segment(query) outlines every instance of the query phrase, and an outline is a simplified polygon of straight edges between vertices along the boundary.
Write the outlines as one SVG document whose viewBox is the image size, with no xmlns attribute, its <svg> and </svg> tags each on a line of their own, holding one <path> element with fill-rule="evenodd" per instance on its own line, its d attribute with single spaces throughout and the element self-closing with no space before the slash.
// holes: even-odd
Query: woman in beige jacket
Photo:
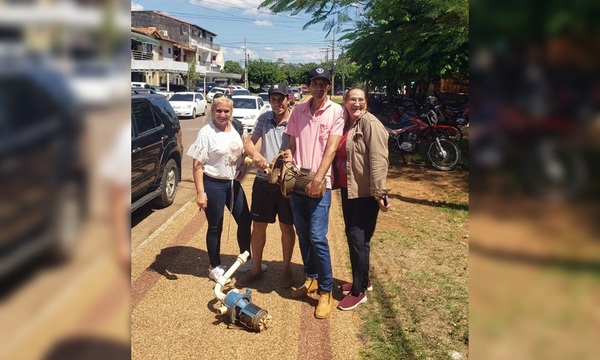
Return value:
<svg viewBox="0 0 600 360">
<path fill-rule="evenodd" d="M 336 183 L 341 189 L 342 207 L 349 250 L 352 270 L 352 282 L 344 284 L 339 288 L 343 293 L 347 294 L 337 307 L 342 310 L 350 310 L 367 301 L 365 292 L 372 289 L 369 279 L 369 265 L 370 241 L 374 233 L 379 211 L 387 211 L 389 207 L 387 196 L 386 180 L 388 167 L 388 134 L 380 121 L 372 114 L 367 111 L 367 105 L 365 93 L 362 89 L 351 89 L 344 96 L 344 106 L 346 113 L 346 127 L 333 163 Z"/>
</svg>

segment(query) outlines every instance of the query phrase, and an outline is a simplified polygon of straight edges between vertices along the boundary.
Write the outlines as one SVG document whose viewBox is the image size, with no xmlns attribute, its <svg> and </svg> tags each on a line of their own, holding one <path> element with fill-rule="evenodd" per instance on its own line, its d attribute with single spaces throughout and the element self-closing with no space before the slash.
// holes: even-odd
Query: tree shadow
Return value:
<svg viewBox="0 0 600 360">
<path fill-rule="evenodd" d="M 422 199 L 418 199 L 404 196 L 400 195 L 390 194 L 389 197 L 393 199 L 397 199 L 406 202 L 416 204 L 424 205 L 434 207 L 447 208 L 456 210 L 460 210 L 469 211 L 469 204 L 458 204 L 450 203 L 443 201 L 434 201 Z"/>
</svg>

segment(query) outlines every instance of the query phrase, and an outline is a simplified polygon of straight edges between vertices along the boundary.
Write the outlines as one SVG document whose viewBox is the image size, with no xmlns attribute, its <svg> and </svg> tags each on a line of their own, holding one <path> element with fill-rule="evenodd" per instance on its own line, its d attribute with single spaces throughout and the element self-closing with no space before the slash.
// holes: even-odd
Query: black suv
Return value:
<svg viewBox="0 0 600 360">
<path fill-rule="evenodd" d="M 173 203 L 181 176 L 181 165 L 183 148 L 182 141 L 182 132 L 179 120 L 174 110 L 169 102 L 164 96 L 156 94 L 137 94 L 131 96 L 131 121 L 132 133 L 131 156 L 131 170 L 132 212 L 152 201 L 160 207 L 166 207 Z"/>
<path fill-rule="evenodd" d="M 79 239 L 79 229 L 85 218 L 87 206 L 87 167 L 83 161 L 82 136 L 85 129 L 81 109 L 75 100 L 66 78 L 41 58 L 30 57 L 14 59 L 0 55 L 0 185 L 0 280 L 41 256 L 54 260 L 65 260 L 72 254 Z"/>
</svg>

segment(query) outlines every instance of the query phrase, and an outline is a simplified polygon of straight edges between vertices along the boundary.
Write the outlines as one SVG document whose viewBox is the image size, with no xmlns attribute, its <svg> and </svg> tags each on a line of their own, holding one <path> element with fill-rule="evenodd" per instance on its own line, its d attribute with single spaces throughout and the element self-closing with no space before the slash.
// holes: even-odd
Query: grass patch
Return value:
<svg viewBox="0 0 600 360">
<path fill-rule="evenodd" d="M 468 218 L 468 208 L 432 203 L 401 204 L 404 214 L 410 214 L 399 223 L 398 218 L 390 218 L 378 225 L 378 230 L 372 242 L 371 257 L 371 280 L 375 290 L 368 293 L 368 306 L 359 307 L 363 318 L 362 336 L 366 341 L 365 348 L 360 355 L 362 359 L 449 359 L 449 354 L 456 351 L 468 359 L 469 328 L 468 323 L 468 248 L 463 240 Z"/>
</svg>

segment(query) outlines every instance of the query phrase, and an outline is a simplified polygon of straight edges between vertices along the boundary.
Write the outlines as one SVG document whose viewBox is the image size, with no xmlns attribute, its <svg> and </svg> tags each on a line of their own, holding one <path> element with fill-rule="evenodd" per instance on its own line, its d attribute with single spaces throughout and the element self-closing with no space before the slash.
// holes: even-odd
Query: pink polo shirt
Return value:
<svg viewBox="0 0 600 360">
<path fill-rule="evenodd" d="M 313 115 L 310 110 L 312 99 L 307 102 L 297 105 L 292 112 L 287 125 L 285 132 L 291 136 L 296 137 L 296 150 L 293 156 L 294 161 L 297 166 L 311 169 L 315 174 L 319 167 L 325 151 L 328 139 L 330 135 L 336 135 L 341 136 L 343 133 L 344 122 L 343 109 L 341 105 L 335 103 L 328 99 L 324 105 Z M 327 188 L 331 189 L 331 183 L 332 170 L 330 166 L 326 175 Z"/>
</svg>

